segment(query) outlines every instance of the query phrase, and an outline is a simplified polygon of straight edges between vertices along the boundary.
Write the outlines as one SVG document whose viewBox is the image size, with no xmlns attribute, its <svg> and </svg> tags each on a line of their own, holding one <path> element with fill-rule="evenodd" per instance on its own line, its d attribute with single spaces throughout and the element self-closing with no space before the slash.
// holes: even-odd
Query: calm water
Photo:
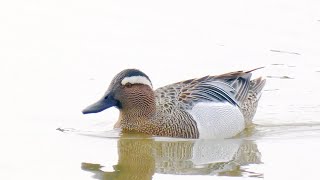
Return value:
<svg viewBox="0 0 320 180">
<path fill-rule="evenodd" d="M 79 1 L 57 1 L 51 2 L 35 1 L 1 2 L 0 9 L 0 67 L 0 121 L 0 179 L 138 179 L 298 179 L 319 179 L 318 161 L 320 163 L 320 83 L 320 19 L 319 2 L 310 0 L 301 2 L 285 0 L 258 1 L 246 0 L 241 2 L 235 1 L 214 2 L 210 1 L 128 1 L 97 1 L 93 2 Z M 123 134 L 111 128 L 118 118 L 118 111 L 113 108 L 98 114 L 82 115 L 81 110 L 101 96 L 116 73 L 125 68 L 134 67 L 143 70 L 152 79 L 154 87 L 158 87 L 181 80 L 243 69 L 250 69 L 262 66 L 266 67 L 256 72 L 256 76 L 263 75 L 268 79 L 254 121 L 255 125 L 232 139 L 188 140 Z"/>
</svg>

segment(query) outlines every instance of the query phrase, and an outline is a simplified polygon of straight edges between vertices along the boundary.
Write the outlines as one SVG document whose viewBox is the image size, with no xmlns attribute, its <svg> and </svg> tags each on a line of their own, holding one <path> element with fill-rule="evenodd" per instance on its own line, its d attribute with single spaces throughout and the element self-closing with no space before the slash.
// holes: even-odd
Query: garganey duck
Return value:
<svg viewBox="0 0 320 180">
<path fill-rule="evenodd" d="M 126 69 L 117 74 L 111 82 L 108 89 L 102 98 L 82 111 L 85 114 L 99 112 L 111 107 L 115 107 L 119 109 L 120 113 L 115 128 L 121 128 L 123 132 L 134 132 L 143 133 L 151 135 L 172 137 L 189 138 L 227 138 L 235 136 L 251 124 L 254 115 L 256 111 L 261 92 L 265 84 L 265 79 L 260 77 L 254 80 L 250 80 L 252 73 L 255 69 L 248 71 L 239 71 L 213 76 L 207 76 L 200 78 L 183 81 L 165 86 L 154 90 L 151 81 L 147 75 L 141 71 L 136 69 Z"/>
</svg>

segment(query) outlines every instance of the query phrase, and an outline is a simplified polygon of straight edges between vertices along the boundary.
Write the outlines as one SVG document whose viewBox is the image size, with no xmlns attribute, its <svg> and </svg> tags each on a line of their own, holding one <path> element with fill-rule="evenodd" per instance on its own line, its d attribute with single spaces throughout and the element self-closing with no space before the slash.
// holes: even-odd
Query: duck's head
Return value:
<svg viewBox="0 0 320 180">
<path fill-rule="evenodd" d="M 113 107 L 120 109 L 120 111 L 124 110 L 135 109 L 136 105 L 140 105 L 144 106 L 154 100 L 154 96 L 151 82 L 148 76 L 144 73 L 139 70 L 135 69 L 126 69 L 117 74 L 113 79 L 110 84 L 105 94 L 100 100 L 84 109 L 82 114 L 95 113 L 100 112 L 108 108 Z"/>
</svg>

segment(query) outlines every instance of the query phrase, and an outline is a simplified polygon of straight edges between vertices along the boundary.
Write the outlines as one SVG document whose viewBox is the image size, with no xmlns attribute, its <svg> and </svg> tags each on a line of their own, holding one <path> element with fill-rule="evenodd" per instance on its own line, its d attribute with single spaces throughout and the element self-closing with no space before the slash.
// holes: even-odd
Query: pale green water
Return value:
<svg viewBox="0 0 320 180">
<path fill-rule="evenodd" d="M 50 2 L 36 1 L 1 2 L 0 9 L 0 50 L 0 121 L 0 179 L 174 179 L 310 179 L 318 179 L 318 162 L 320 162 L 320 105 L 319 101 L 320 57 L 320 20 L 319 2 L 310 0 L 301 2 L 284 0 L 266 1 L 203 1 L 199 2 L 187 1 L 96 1 L 92 2 L 80 1 L 54 1 Z M 235 138 L 224 140 L 190 140 L 150 137 L 139 135 L 122 135 L 111 128 L 118 118 L 117 109 L 109 109 L 101 113 L 85 116 L 80 113 L 82 109 L 99 98 L 104 92 L 113 76 L 124 68 L 135 67 L 144 71 L 152 79 L 154 87 L 158 87 L 181 80 L 243 69 L 250 69 L 265 65 L 265 69 L 257 71 L 257 75 L 267 76 L 267 84 L 264 91 L 254 120 L 255 126 L 250 128 Z M 67 130 L 62 132 L 56 128 Z"/>
<path fill-rule="evenodd" d="M 15 93 L 3 97 L 4 102 L 2 118 L 0 175 L 1 179 L 148 179 L 187 178 L 212 179 L 247 178 L 284 179 L 296 179 L 305 178 L 314 179 L 318 176 L 317 169 L 320 158 L 318 154 L 320 147 L 320 126 L 319 119 L 320 107 L 318 100 L 317 88 L 318 84 L 314 83 L 319 76 L 318 72 L 310 70 L 320 68 L 316 67 L 299 65 L 292 67 L 285 65 L 268 65 L 265 69 L 266 76 L 287 76 L 291 78 L 269 78 L 254 121 L 256 125 L 248 129 L 235 138 L 223 140 L 191 140 L 150 137 L 138 135 L 122 135 L 117 131 L 111 129 L 117 118 L 117 110 L 111 109 L 101 113 L 88 116 L 81 115 L 81 107 L 85 107 L 85 95 L 90 96 L 91 88 L 81 89 L 91 83 L 95 90 L 98 80 L 82 80 L 85 82 L 76 82 L 76 86 L 69 85 L 70 81 L 63 79 L 56 81 L 45 91 L 38 91 L 42 77 L 27 81 L 33 85 L 22 89 L 20 84 L 13 84 Z M 100 92 L 93 96 L 91 101 L 100 96 Z M 60 84 L 63 90 L 53 88 Z M 306 76 L 311 78 L 306 82 Z M 306 83 L 310 86 L 300 86 Z"/>
</svg>

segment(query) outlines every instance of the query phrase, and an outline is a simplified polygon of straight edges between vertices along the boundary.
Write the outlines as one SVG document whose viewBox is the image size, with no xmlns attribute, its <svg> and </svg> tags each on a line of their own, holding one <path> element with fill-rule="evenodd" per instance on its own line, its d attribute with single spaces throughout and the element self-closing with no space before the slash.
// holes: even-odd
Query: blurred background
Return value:
<svg viewBox="0 0 320 180">
<path fill-rule="evenodd" d="M 300 1 L 279 0 L 257 1 L 253 0 L 237 1 L 233 0 L 219 1 L 203 0 L 199 1 L 181 0 L 168 1 L 126 0 L 103 0 L 87 1 L 61 0 L 49 1 L 29 0 L 0 1 L 0 143 L 0 179 L 92 179 L 91 173 L 80 169 L 82 162 L 99 163 L 111 169 L 117 161 L 118 150 L 117 141 L 108 137 L 119 136 L 111 129 L 119 114 L 116 109 L 110 109 L 98 114 L 83 116 L 81 110 L 102 96 L 114 75 L 126 68 L 137 68 L 145 72 L 151 79 L 155 88 L 186 79 L 240 70 L 248 70 L 262 66 L 266 67 L 256 72 L 255 76 L 266 76 L 267 82 L 254 122 L 259 125 L 249 137 L 260 149 L 263 164 L 244 167 L 267 179 L 279 179 L 290 177 L 289 179 L 316 178 L 316 162 L 320 160 L 317 155 L 320 149 L 319 137 L 320 133 L 320 96 L 318 92 L 320 72 L 320 19 L 319 2 L 315 0 Z M 75 134 L 63 134 L 55 129 L 68 128 L 78 131 L 90 131 L 97 134 L 108 132 L 105 138 L 86 137 Z M 173 177 L 160 175 L 156 173 L 154 179 Z M 179 178 L 194 178 L 180 175 Z M 198 176 L 205 179 L 213 177 Z M 239 179 L 246 178 L 240 174 Z"/>
</svg>

